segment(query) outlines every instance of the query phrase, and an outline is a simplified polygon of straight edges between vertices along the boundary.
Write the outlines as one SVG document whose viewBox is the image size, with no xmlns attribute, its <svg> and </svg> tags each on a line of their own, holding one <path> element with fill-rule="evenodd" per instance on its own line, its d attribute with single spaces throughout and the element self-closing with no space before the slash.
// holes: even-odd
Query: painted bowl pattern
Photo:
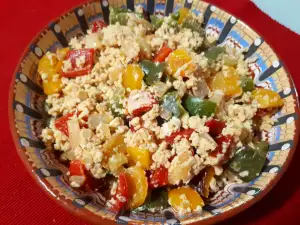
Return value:
<svg viewBox="0 0 300 225">
<path fill-rule="evenodd" d="M 61 205 L 73 213 L 93 223 L 112 224 L 191 224 L 201 220 L 203 225 L 213 223 L 233 215 L 248 207 L 261 198 L 271 189 L 280 178 L 290 161 L 297 144 L 299 129 L 299 107 L 297 93 L 292 80 L 281 62 L 271 48 L 257 33 L 234 17 L 218 8 L 201 1 L 185 0 L 135 0 L 100 0 L 86 3 L 77 7 L 53 21 L 42 31 L 37 35 L 23 55 L 16 69 L 10 90 L 11 92 L 9 105 L 11 129 L 17 149 L 27 168 L 45 191 Z M 182 216 L 177 215 L 172 209 L 167 209 L 160 213 L 144 213 L 122 212 L 116 215 L 106 209 L 104 205 L 104 197 L 98 193 L 87 194 L 72 188 L 68 184 L 66 174 L 68 169 L 58 160 L 53 151 L 48 151 L 39 139 L 39 135 L 46 122 L 46 115 L 44 111 L 44 103 L 45 97 L 38 78 L 37 69 L 38 60 L 48 51 L 53 51 L 59 47 L 66 46 L 71 38 L 85 33 L 93 21 L 101 19 L 108 23 L 109 6 L 122 7 L 133 9 L 135 5 L 141 5 L 151 14 L 167 15 L 173 11 L 177 11 L 180 7 L 187 7 L 197 14 L 203 14 L 206 31 L 207 35 L 216 36 L 219 45 L 229 45 L 239 50 L 246 47 L 245 58 L 253 59 L 250 66 L 255 75 L 255 84 L 277 91 L 285 102 L 284 107 L 274 116 L 277 120 L 270 132 L 264 134 L 270 144 L 270 150 L 267 156 L 267 161 L 262 172 L 259 177 L 249 183 L 227 185 L 224 190 L 220 191 L 210 200 L 210 204 L 206 206 L 201 214 L 193 213 Z"/>
</svg>

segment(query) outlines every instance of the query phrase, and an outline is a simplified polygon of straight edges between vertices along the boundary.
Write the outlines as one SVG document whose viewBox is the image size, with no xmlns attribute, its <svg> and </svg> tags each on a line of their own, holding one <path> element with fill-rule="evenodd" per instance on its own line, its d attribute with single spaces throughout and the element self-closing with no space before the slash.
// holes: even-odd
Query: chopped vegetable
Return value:
<svg viewBox="0 0 300 225">
<path fill-rule="evenodd" d="M 151 93 L 146 91 L 141 91 L 130 95 L 128 99 L 128 111 L 131 115 L 135 116 L 139 116 L 148 111 L 151 110 L 154 104 L 157 104 L 157 101 Z"/>
<path fill-rule="evenodd" d="M 230 135 L 221 135 L 217 137 L 216 136 L 215 140 L 218 145 L 217 145 L 216 149 L 212 151 L 209 155 L 213 157 L 220 157 L 219 162 L 221 164 L 223 164 L 228 161 L 229 158 L 232 152 L 233 144 L 233 137 Z"/>
<path fill-rule="evenodd" d="M 130 189 L 130 180 L 127 174 L 125 173 L 120 173 L 119 177 L 118 186 L 115 194 L 112 199 L 110 209 L 111 210 L 115 212 L 119 212 L 122 208 L 124 208 L 128 200 L 130 192 L 129 187 Z"/>
<path fill-rule="evenodd" d="M 187 8 L 180 8 L 179 11 L 179 15 L 178 24 L 181 24 L 189 14 L 189 9 Z"/>
<path fill-rule="evenodd" d="M 120 24 L 121 25 L 127 25 L 128 20 L 128 16 L 127 13 L 131 12 L 127 9 L 123 8 L 116 8 L 110 7 L 109 22 L 111 24 L 116 24 L 118 21 Z"/>
<path fill-rule="evenodd" d="M 212 91 L 219 90 L 223 92 L 224 92 L 224 94 L 231 97 L 240 95 L 241 93 L 242 95 L 242 89 L 240 85 L 240 78 L 235 69 L 231 67 L 227 69 L 216 74 L 212 81 L 211 86 Z"/>
<path fill-rule="evenodd" d="M 225 53 L 226 50 L 225 47 L 217 46 L 216 46 L 209 48 L 205 53 L 205 57 L 207 57 L 207 58 L 212 60 L 216 60 L 219 55 L 223 53 Z"/>
<path fill-rule="evenodd" d="M 193 96 L 189 96 L 184 100 L 183 104 L 191 116 L 199 115 L 200 116 L 206 116 L 208 117 L 214 114 L 216 110 L 217 105 L 213 102 L 205 99 L 201 99 Z"/>
<path fill-rule="evenodd" d="M 67 123 L 71 118 L 72 117 L 74 116 L 74 112 L 70 113 L 69 113 L 55 120 L 54 124 L 55 128 L 67 136 L 69 136 L 69 134 L 68 123 Z"/>
<path fill-rule="evenodd" d="M 65 59 L 67 55 L 67 53 L 68 53 L 70 49 L 68 47 L 66 48 L 58 48 L 56 51 L 57 58 L 61 61 Z"/>
<path fill-rule="evenodd" d="M 166 167 L 160 166 L 162 167 L 158 168 L 152 172 L 151 173 L 149 180 L 149 184 L 148 185 L 151 189 L 160 187 L 164 186 L 168 184 L 168 169 L 164 168 Z"/>
<path fill-rule="evenodd" d="M 101 20 L 98 20 L 94 22 L 93 25 L 92 29 L 92 33 L 96 33 L 97 31 L 102 30 L 103 27 L 107 27 L 109 25 L 105 24 L 105 22 Z"/>
<path fill-rule="evenodd" d="M 71 68 L 63 69 L 62 74 L 63 77 L 72 78 L 89 74 L 92 71 L 94 63 L 94 49 L 80 49 L 76 50 L 72 50 L 68 52 L 66 58 L 64 62 L 66 63 L 66 61 L 70 63 L 70 67 Z"/>
<path fill-rule="evenodd" d="M 179 135 L 180 138 L 184 138 L 189 139 L 192 134 L 195 131 L 192 129 L 185 129 L 178 131 L 174 132 L 169 136 L 166 137 L 165 140 L 167 143 L 172 144 L 174 143 L 175 137 L 176 139 Z"/>
<path fill-rule="evenodd" d="M 184 114 L 187 112 L 185 110 L 180 103 L 180 99 L 178 96 L 177 92 L 173 91 L 175 92 L 169 92 L 163 96 L 161 103 L 162 107 L 166 109 L 167 111 L 171 112 L 174 116 L 179 118 Z"/>
<path fill-rule="evenodd" d="M 67 122 L 69 134 L 69 140 L 71 148 L 73 149 L 77 148 L 80 144 L 80 128 L 79 123 L 77 119 L 69 119 Z"/>
<path fill-rule="evenodd" d="M 167 44 L 165 42 L 162 47 L 158 52 L 153 61 L 156 62 L 161 62 L 161 63 L 165 61 L 165 60 L 169 55 L 172 51 L 172 49 L 168 47 L 167 48 Z"/>
<path fill-rule="evenodd" d="M 172 71 L 172 74 L 175 74 L 178 69 L 187 63 L 189 63 L 192 59 L 185 50 L 181 49 L 177 49 L 170 54 L 168 59 L 168 63 Z"/>
<path fill-rule="evenodd" d="M 149 193 L 145 202 L 143 205 L 135 209 L 134 212 L 146 211 L 147 210 L 152 212 L 158 210 L 156 211 L 160 211 L 165 208 L 168 207 L 168 193 L 165 189 L 159 188 L 155 189 L 154 189 Z"/>
<path fill-rule="evenodd" d="M 164 70 L 165 64 L 163 63 L 154 63 L 148 60 L 144 60 L 140 63 L 142 68 L 142 69 L 144 73 L 144 80 L 147 85 L 152 85 L 157 81 L 159 81 L 161 77 Z"/>
<path fill-rule="evenodd" d="M 258 108 L 264 108 L 262 109 L 269 108 L 275 108 L 282 107 L 284 103 L 283 102 L 283 101 L 279 95 L 279 94 L 271 90 L 260 88 L 255 90 L 252 93 L 252 98 L 258 102 L 259 104 Z"/>
<path fill-rule="evenodd" d="M 177 210 L 188 209 L 188 208 L 193 211 L 200 208 L 200 209 L 204 206 L 204 202 L 200 196 L 196 191 L 191 188 L 187 187 L 180 187 L 182 188 L 173 189 L 168 192 L 168 200 L 170 205 Z"/>
<path fill-rule="evenodd" d="M 144 171 L 142 168 L 134 166 L 135 167 L 129 167 L 126 171 L 127 176 L 128 174 L 129 180 L 129 194 L 128 209 L 132 209 L 136 208 L 140 206 L 144 203 L 147 196 L 148 188 L 148 184 L 146 176 Z"/>
<path fill-rule="evenodd" d="M 234 158 L 230 161 L 229 165 L 230 169 L 234 171 L 244 182 L 249 182 L 259 175 L 263 167 L 266 160 L 266 156 L 268 151 L 268 143 L 266 142 L 259 142 L 254 144 L 254 148 L 248 146 L 237 151 L 235 154 Z"/>
<path fill-rule="evenodd" d="M 145 149 L 141 149 L 137 147 L 127 147 L 126 149 L 129 156 L 128 159 L 130 166 L 135 166 L 135 165 L 139 166 L 144 169 L 146 170 L 149 169 L 151 162 L 150 154 L 149 150 Z"/>
<path fill-rule="evenodd" d="M 224 129 L 226 125 L 225 122 L 219 120 L 213 119 L 209 120 L 205 123 L 205 126 L 209 127 L 209 133 L 212 137 L 216 137 L 222 133 L 223 127 Z"/>
<path fill-rule="evenodd" d="M 208 166 L 201 170 L 200 172 L 191 182 L 196 185 L 197 190 L 204 198 L 208 198 L 209 196 L 210 188 L 210 184 L 213 178 L 214 178 L 215 172 L 214 168 L 212 166 Z"/>
<path fill-rule="evenodd" d="M 70 175 L 71 176 L 85 176 L 85 167 L 83 163 L 79 160 L 72 160 L 70 163 L 69 169 Z"/>
<path fill-rule="evenodd" d="M 205 30 L 203 29 L 201 24 L 195 19 L 194 19 L 192 15 L 188 15 L 184 18 L 186 19 L 183 19 L 182 24 L 182 28 L 186 28 L 191 30 L 195 32 L 197 32 L 201 35 L 199 36 L 204 36 L 205 34 Z"/>
<path fill-rule="evenodd" d="M 163 18 L 160 18 L 155 15 L 151 15 L 150 17 L 151 21 L 152 26 L 153 24 L 154 29 L 156 29 L 160 28 L 160 27 L 163 23 Z"/>
<path fill-rule="evenodd" d="M 62 88 L 62 84 L 60 74 L 56 67 L 59 63 L 58 59 L 57 58 L 54 54 L 45 54 L 40 60 L 38 66 L 38 71 L 40 74 L 42 78 L 42 83 L 44 91 L 45 94 L 49 95 L 54 94 L 60 92 Z M 44 79 L 43 76 L 47 76 Z"/>
<path fill-rule="evenodd" d="M 243 77 L 242 80 L 241 86 L 244 92 L 250 92 L 254 90 L 255 89 L 255 85 L 253 79 L 252 79 L 249 77 Z"/>
<path fill-rule="evenodd" d="M 124 140 L 124 136 L 121 134 L 115 133 L 117 134 L 113 134 L 109 140 L 107 140 L 103 146 L 103 163 L 106 164 L 107 164 L 110 157 L 115 153 L 126 153 L 126 146 Z"/>
<path fill-rule="evenodd" d="M 125 70 L 123 74 L 123 77 L 122 84 L 124 88 L 130 88 L 130 90 L 141 89 L 142 85 L 142 81 L 144 76 L 143 72 L 140 66 L 139 65 L 135 65 L 129 64 Z"/>
<path fill-rule="evenodd" d="M 194 95 L 199 98 L 202 99 L 206 97 L 207 95 L 208 97 L 209 91 L 210 91 L 208 86 L 205 80 L 201 79 L 200 78 L 197 82 L 197 84 L 192 90 Z"/>
</svg>

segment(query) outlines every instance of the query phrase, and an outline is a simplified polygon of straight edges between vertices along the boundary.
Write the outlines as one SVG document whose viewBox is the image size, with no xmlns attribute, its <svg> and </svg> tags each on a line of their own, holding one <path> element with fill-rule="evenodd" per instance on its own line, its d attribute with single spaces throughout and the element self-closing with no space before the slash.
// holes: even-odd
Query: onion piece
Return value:
<svg viewBox="0 0 300 225">
<path fill-rule="evenodd" d="M 68 120 L 67 125 L 68 123 L 69 137 L 69 141 L 72 149 L 74 149 L 79 146 L 80 142 L 80 128 L 79 123 L 77 119 L 70 119 L 72 120 Z"/>
</svg>

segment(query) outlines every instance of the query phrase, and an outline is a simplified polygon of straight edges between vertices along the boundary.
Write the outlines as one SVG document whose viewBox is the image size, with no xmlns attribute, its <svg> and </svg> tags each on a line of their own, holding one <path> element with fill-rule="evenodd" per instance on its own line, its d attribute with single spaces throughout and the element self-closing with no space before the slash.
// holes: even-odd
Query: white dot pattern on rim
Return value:
<svg viewBox="0 0 300 225">
<path fill-rule="evenodd" d="M 41 171 L 45 176 L 50 176 L 50 172 L 46 169 L 42 168 Z"/>
<path fill-rule="evenodd" d="M 256 191 L 254 190 L 250 190 L 245 194 L 250 195 L 252 196 L 255 195 Z"/>
<path fill-rule="evenodd" d="M 17 111 L 23 113 L 21 112 L 25 112 L 24 111 L 23 107 L 19 104 L 18 105 L 17 103 L 16 108 Z"/>
<path fill-rule="evenodd" d="M 104 0 L 102 3 L 103 6 L 106 7 L 108 6 L 108 1 L 106 1 Z"/>
<path fill-rule="evenodd" d="M 281 150 L 286 150 L 290 148 L 292 146 L 288 143 L 287 143 L 283 145 L 282 144 Z"/>
<path fill-rule="evenodd" d="M 216 9 L 216 7 L 215 6 L 211 6 L 211 8 L 210 8 L 213 13 Z"/>
<path fill-rule="evenodd" d="M 20 74 L 20 80 L 24 83 L 28 82 L 27 81 L 27 78 L 24 74 Z"/>
<path fill-rule="evenodd" d="M 255 46 L 259 46 L 261 44 L 261 40 L 262 39 L 259 38 L 255 39 L 254 44 Z"/>
<path fill-rule="evenodd" d="M 77 12 L 77 13 L 79 16 L 83 16 L 84 13 L 82 9 L 79 9 Z"/>
<path fill-rule="evenodd" d="M 286 121 L 286 123 L 290 123 L 294 121 L 294 117 L 289 117 Z"/>
<path fill-rule="evenodd" d="M 60 33 L 61 32 L 61 28 L 57 23 L 54 27 L 54 29 L 56 33 Z"/>
<path fill-rule="evenodd" d="M 43 53 L 42 54 L 42 50 L 38 47 L 35 47 L 35 51 L 34 49 L 36 55 L 40 57 L 41 57 Z"/>
<path fill-rule="evenodd" d="M 237 20 L 236 18 L 232 16 L 230 19 L 230 21 L 233 25 Z"/>
<path fill-rule="evenodd" d="M 277 168 L 279 167 L 275 167 L 273 168 L 268 172 L 270 173 L 274 173 L 278 172 L 279 169 Z"/>
<path fill-rule="evenodd" d="M 75 199 L 74 201 L 80 205 L 84 206 L 86 204 L 83 200 L 79 199 Z"/>
<path fill-rule="evenodd" d="M 280 64 L 279 61 L 278 62 L 277 60 L 273 62 L 272 65 L 274 68 L 278 68 Z"/>
<path fill-rule="evenodd" d="M 291 93 L 291 88 L 285 88 L 283 91 L 284 94 L 287 95 Z"/>
<path fill-rule="evenodd" d="M 23 138 L 21 140 L 21 144 L 25 147 L 29 147 L 29 144 L 28 140 L 27 140 Z"/>
</svg>

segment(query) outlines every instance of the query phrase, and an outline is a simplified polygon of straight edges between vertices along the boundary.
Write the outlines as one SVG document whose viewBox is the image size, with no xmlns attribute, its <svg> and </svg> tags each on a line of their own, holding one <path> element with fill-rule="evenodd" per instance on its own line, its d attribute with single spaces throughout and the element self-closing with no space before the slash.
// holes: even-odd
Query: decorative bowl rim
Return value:
<svg viewBox="0 0 300 225">
<path fill-rule="evenodd" d="M 12 108 L 14 97 L 15 75 L 21 66 L 21 63 L 28 53 L 29 47 L 41 34 L 44 31 L 48 28 L 48 25 L 44 25 L 31 40 L 21 55 L 13 74 L 9 89 L 8 107 L 8 111 L 10 131 L 17 151 L 20 158 L 23 162 L 28 172 L 35 181 L 54 202 L 55 202 L 73 215 L 90 223 L 95 224 L 103 223 L 107 225 L 113 225 L 117 221 L 101 217 L 87 210 L 82 211 L 71 204 L 64 199 L 58 199 L 52 194 L 50 190 L 46 188 L 43 181 L 33 171 L 32 166 L 27 159 L 26 155 L 19 143 L 15 122 L 14 109 Z M 295 120 L 295 127 L 294 144 L 290 150 L 288 155 L 280 171 L 267 185 L 260 193 L 253 198 L 244 202 L 238 206 L 216 215 L 201 220 L 201 221 L 193 219 L 193 222 L 183 222 L 183 224 L 196 224 L 199 222 L 204 225 L 217 223 L 232 217 L 254 205 L 254 204 L 258 202 L 270 192 L 282 177 L 284 173 L 285 173 L 291 162 L 298 145 L 300 129 L 300 120 Z M 295 111 L 298 115 L 300 112 L 299 100 L 296 86 L 290 72 L 285 65 L 284 60 L 280 59 L 283 61 L 283 67 L 292 85 L 295 89 L 296 102 L 295 103 Z M 50 21 L 56 21 L 64 15 L 88 3 L 96 2 L 96 0 L 85 0 L 85 1 L 75 6 L 63 11 L 60 15 Z M 246 28 L 251 30 L 263 37 L 260 33 L 253 29 L 246 23 L 236 17 L 239 22 L 243 24 Z M 217 6 L 216 7 L 229 15 L 233 15 L 221 7 Z M 204 0 L 194 0 L 197 1 L 203 1 L 212 6 L 216 6 Z M 277 55 L 277 54 L 273 47 L 268 43 L 273 52 Z M 153 222 L 155 225 L 157 222 Z"/>
</svg>

